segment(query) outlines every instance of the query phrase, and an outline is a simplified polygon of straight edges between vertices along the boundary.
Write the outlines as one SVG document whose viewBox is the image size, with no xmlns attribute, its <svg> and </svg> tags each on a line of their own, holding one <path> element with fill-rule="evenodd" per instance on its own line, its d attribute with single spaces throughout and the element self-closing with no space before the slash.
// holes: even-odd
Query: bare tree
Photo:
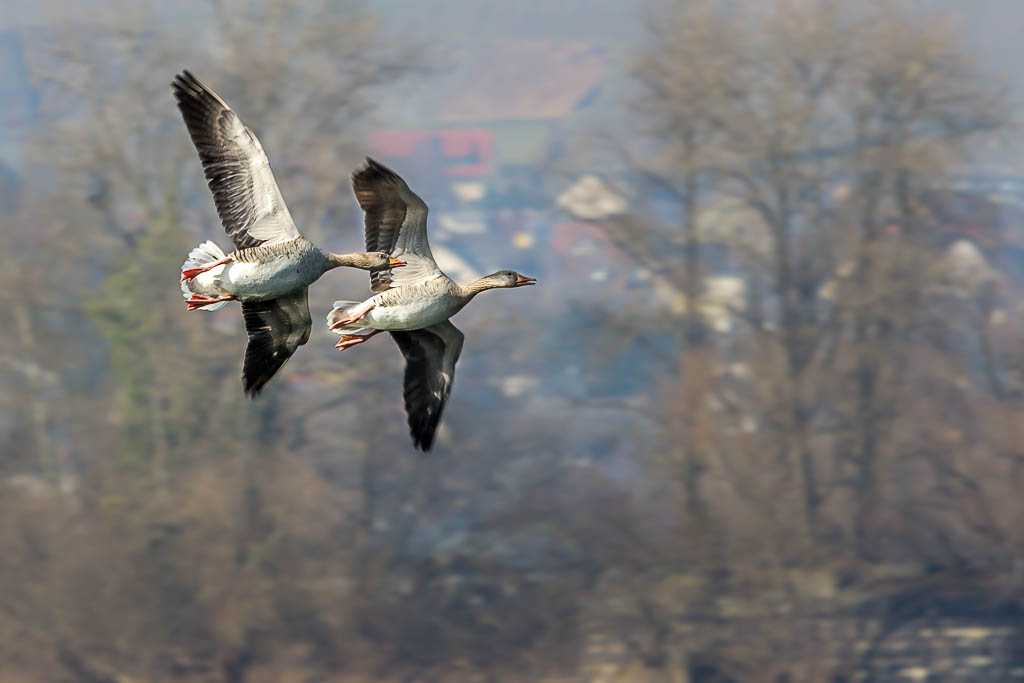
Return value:
<svg viewBox="0 0 1024 683">
<path fill-rule="evenodd" d="M 638 334 L 668 334 L 677 339 L 682 361 L 665 362 L 669 378 L 661 396 L 662 432 L 655 448 L 668 455 L 653 470 L 678 482 L 679 512 L 683 530 L 713 529 L 714 545 L 701 545 L 699 532 L 684 534 L 680 554 L 717 558 L 705 567 L 728 567 L 735 579 L 715 591 L 735 591 L 742 575 L 754 585 L 785 587 L 790 566 L 828 567 L 837 552 L 855 561 L 879 562 L 897 552 L 890 540 L 910 533 L 885 513 L 896 491 L 888 482 L 907 476 L 905 432 L 921 413 L 907 410 L 907 387 L 934 380 L 948 370 L 913 362 L 927 344 L 922 335 L 938 251 L 930 239 L 927 197 L 938 181 L 968 159 L 973 143 L 1006 127 L 1006 106 L 999 87 L 969 60 L 957 31 L 938 13 L 890 3 L 778 2 L 708 2 L 677 2 L 651 16 L 648 45 L 634 67 L 640 94 L 635 123 L 645 142 L 615 146 L 624 174 L 609 173 L 609 183 L 632 188 L 628 220 L 608 218 L 601 225 L 626 254 L 653 271 L 686 305 L 644 311 L 632 320 Z M 726 272 L 739 273 L 749 294 L 746 305 L 732 306 L 733 328 L 698 345 L 695 330 L 714 261 L 698 259 L 698 244 L 718 243 L 728 251 Z M 958 468 L 935 466 L 929 477 L 956 495 L 976 527 L 994 528 L 995 513 L 982 504 L 981 483 Z M 657 195 L 674 197 L 680 221 L 667 224 L 644 198 Z M 640 322 L 651 315 L 668 321 L 656 326 Z M 911 488 L 922 499 L 929 496 L 923 486 Z M 799 591 L 791 599 L 801 609 Z"/>
<path fill-rule="evenodd" d="M 818 425 L 828 422 L 823 397 L 846 320 L 853 323 L 855 338 L 885 363 L 896 360 L 876 335 L 905 340 L 921 279 L 908 281 L 903 273 L 923 272 L 913 249 L 915 198 L 930 180 L 964 156 L 965 142 L 1002 124 L 998 92 L 970 75 L 972 67 L 943 21 L 916 11 L 873 4 L 855 11 L 830 3 L 808 2 L 769 5 L 686 2 L 651 20 L 651 47 L 637 65 L 647 130 L 661 150 L 642 165 L 628 159 L 646 188 L 669 187 L 678 197 L 684 224 L 675 230 L 650 229 L 642 217 L 629 224 L 609 221 L 608 231 L 634 246 L 675 238 L 684 246 L 682 265 L 665 265 L 679 274 L 675 282 L 687 301 L 682 326 L 692 346 L 700 267 L 695 255 L 698 234 L 711 234 L 715 225 L 696 226 L 700 207 L 736 201 L 743 212 L 745 234 L 722 234 L 754 289 L 759 281 L 767 284 L 773 315 L 748 317 L 750 333 L 777 353 L 781 367 L 771 406 L 761 417 L 763 434 L 778 450 L 777 464 L 796 481 L 809 535 L 818 531 L 821 504 L 831 484 L 822 481 L 810 444 Z M 850 258 L 854 264 L 852 276 L 840 278 L 840 291 L 858 291 L 858 304 L 827 301 L 820 295 Z M 863 357 L 859 374 L 861 402 L 872 402 L 877 364 Z M 870 429 L 862 422 L 860 465 L 872 469 Z M 900 262 L 877 270 L 876 261 L 890 245 L 901 250 Z M 898 223 L 905 237 L 882 244 L 886 225 Z M 878 325 L 880 311 L 905 321 L 902 327 Z M 873 288 L 887 294 L 867 308 L 862 297 Z M 903 296 L 896 310 L 888 282 L 895 277 Z M 868 499 L 870 474 L 859 474 Z M 649 248 L 644 262 L 659 260 Z M 864 502 L 864 512 L 877 506 Z"/>
<path fill-rule="evenodd" d="M 334 542 L 354 519 L 360 493 L 318 475 L 303 449 L 290 447 L 302 437 L 278 398 L 289 389 L 280 385 L 257 406 L 241 400 L 237 376 L 244 340 L 238 319 L 185 316 L 176 280 L 181 260 L 201 236 L 226 241 L 169 88 L 170 79 L 180 68 L 191 68 L 226 97 L 267 147 L 290 208 L 305 233 L 325 243 L 340 239 L 337 222 L 350 201 L 348 177 L 373 100 L 373 88 L 421 67 L 423 51 L 410 41 L 390 41 L 375 18 L 356 2 L 217 3 L 191 8 L 192 16 L 171 20 L 129 3 L 100 10 L 87 25 L 59 26 L 31 54 L 43 97 L 43 112 L 50 122 L 29 152 L 60 176 L 62 190 L 23 209 L 41 218 L 39 234 L 5 232 L 5 239 L 24 241 L 12 277 L 28 282 L 43 265 L 69 288 L 42 286 L 10 308 L 17 345 L 3 372 L 22 373 L 29 395 L 24 422 L 35 430 L 23 440 L 39 450 L 43 501 L 5 496 L 10 513 L 2 533 L 20 560 L 0 567 L 0 583 L 27 586 L 0 605 L 9 633 L 31 634 L 41 677 L 100 681 L 163 677 L 174 671 L 243 682 L 249 669 L 291 657 L 287 643 L 311 643 L 318 661 L 329 662 L 340 653 L 344 618 L 326 615 L 317 604 L 337 606 L 346 583 L 328 580 L 358 569 Z M 84 355 L 83 365 L 108 362 L 111 372 L 91 387 L 70 364 Z M 71 349 L 61 349 L 53 325 L 74 320 Z M 53 372 L 25 360 L 53 359 Z M 335 364 L 328 370 L 339 379 L 352 371 Z M 347 440 L 352 452 L 365 447 L 355 435 Z M 60 489 L 56 464 L 72 483 Z M 346 240 L 358 242 L 361 230 L 348 230 Z"/>
</svg>

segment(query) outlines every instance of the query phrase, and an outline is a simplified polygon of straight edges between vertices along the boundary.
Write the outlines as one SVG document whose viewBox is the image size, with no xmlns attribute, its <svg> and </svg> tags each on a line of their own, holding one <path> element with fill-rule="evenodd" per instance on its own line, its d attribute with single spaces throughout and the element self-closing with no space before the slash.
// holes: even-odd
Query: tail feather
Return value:
<svg viewBox="0 0 1024 683">
<path fill-rule="evenodd" d="M 343 317 L 350 308 L 358 305 L 362 302 L 338 300 L 333 303 L 333 309 L 327 314 L 327 324 L 329 328 L 334 322 Z M 350 333 L 364 329 L 358 322 L 347 326 L 337 328 L 330 331 L 337 334 Z"/>
<path fill-rule="evenodd" d="M 201 267 L 205 265 L 219 260 L 225 257 L 226 255 L 217 244 L 210 240 L 207 240 L 196 247 L 190 252 L 182 267 L 182 271 L 193 268 Z"/>
<path fill-rule="evenodd" d="M 199 310 L 208 311 L 212 312 L 220 309 L 227 305 L 229 302 L 224 301 L 220 302 L 198 306 L 195 310 Z"/>
<path fill-rule="evenodd" d="M 189 269 L 198 268 L 221 259 L 227 256 L 215 242 L 207 240 L 191 250 L 181 268 L 182 272 Z M 206 289 L 203 285 L 207 278 L 201 276 L 190 280 L 180 282 L 183 297 L 187 300 L 194 294 L 202 294 L 210 296 L 219 296 L 219 291 Z M 202 307 L 201 310 L 214 311 L 226 306 L 227 301 Z M 216 272 L 216 268 L 210 272 Z"/>
</svg>

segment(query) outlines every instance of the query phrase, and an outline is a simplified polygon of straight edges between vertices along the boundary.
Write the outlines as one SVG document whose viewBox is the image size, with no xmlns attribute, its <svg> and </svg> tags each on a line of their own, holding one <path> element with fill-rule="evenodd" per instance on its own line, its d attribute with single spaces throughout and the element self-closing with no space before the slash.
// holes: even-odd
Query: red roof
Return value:
<svg viewBox="0 0 1024 683">
<path fill-rule="evenodd" d="M 452 177 L 471 177 L 485 175 L 490 172 L 493 159 L 493 133 L 485 129 L 406 129 L 373 131 L 370 135 L 368 145 L 373 154 L 389 158 L 426 156 L 440 167 L 445 175 Z"/>
</svg>

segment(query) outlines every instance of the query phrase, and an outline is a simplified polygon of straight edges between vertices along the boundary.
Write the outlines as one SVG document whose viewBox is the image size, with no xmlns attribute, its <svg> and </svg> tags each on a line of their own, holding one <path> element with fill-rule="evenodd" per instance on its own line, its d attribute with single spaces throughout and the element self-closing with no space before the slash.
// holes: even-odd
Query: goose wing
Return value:
<svg viewBox="0 0 1024 683">
<path fill-rule="evenodd" d="M 273 300 L 241 303 L 248 341 L 243 364 L 242 380 L 246 396 L 255 397 L 299 347 L 308 341 L 311 330 L 311 318 L 308 305 L 308 289 L 304 288 Z"/>
<path fill-rule="evenodd" d="M 387 270 L 370 273 L 371 287 L 376 291 L 423 281 L 441 274 L 429 248 L 426 228 L 427 206 L 408 186 L 402 178 L 388 168 L 368 157 L 364 166 L 353 173 L 352 180 L 356 198 L 365 215 L 365 239 L 367 251 L 383 251 L 406 262 L 406 266 L 393 271 Z"/>
<path fill-rule="evenodd" d="M 198 153 L 224 229 L 239 250 L 264 243 L 290 241 L 300 236 L 276 183 L 267 157 L 258 139 L 223 100 L 211 89 L 186 70 L 174 78 L 172 88 L 189 133 Z"/>
<path fill-rule="evenodd" d="M 450 393 L 456 364 L 462 348 L 464 336 L 449 320 L 420 330 L 390 332 L 406 360 L 404 379 L 404 401 L 414 446 L 425 451 L 429 451 Z"/>
</svg>

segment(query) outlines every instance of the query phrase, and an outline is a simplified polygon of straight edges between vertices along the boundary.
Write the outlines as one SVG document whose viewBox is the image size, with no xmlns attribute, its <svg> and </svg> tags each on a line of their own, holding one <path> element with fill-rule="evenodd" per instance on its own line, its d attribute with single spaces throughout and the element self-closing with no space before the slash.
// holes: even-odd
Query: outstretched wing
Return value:
<svg viewBox="0 0 1024 683">
<path fill-rule="evenodd" d="M 258 139 L 221 98 L 216 93 L 186 70 L 174 78 L 172 89 L 192 140 L 197 150 L 224 229 L 238 249 L 256 246 L 262 243 L 289 241 L 300 236 L 276 183 L 267 157 Z"/>
<path fill-rule="evenodd" d="M 245 353 L 242 376 L 244 393 L 248 396 L 255 397 L 299 347 L 308 341 L 311 330 L 311 319 L 308 304 L 308 290 L 304 288 L 288 295 L 265 301 L 242 303 L 242 310 L 249 341 Z"/>
<path fill-rule="evenodd" d="M 365 238 L 367 251 L 383 251 L 406 261 L 406 266 L 399 269 L 374 272 L 370 274 L 371 286 L 374 291 L 381 291 L 393 287 L 423 281 L 440 273 L 430 251 L 426 233 L 427 206 L 395 172 L 368 157 L 366 165 L 353 173 L 352 180 L 356 198 L 365 215 Z"/>
<path fill-rule="evenodd" d="M 406 368 L 404 378 L 404 401 L 414 446 L 429 452 L 451 390 L 455 368 L 463 344 L 464 336 L 449 320 L 427 328 L 411 331 L 390 331 L 406 360 Z"/>
</svg>

